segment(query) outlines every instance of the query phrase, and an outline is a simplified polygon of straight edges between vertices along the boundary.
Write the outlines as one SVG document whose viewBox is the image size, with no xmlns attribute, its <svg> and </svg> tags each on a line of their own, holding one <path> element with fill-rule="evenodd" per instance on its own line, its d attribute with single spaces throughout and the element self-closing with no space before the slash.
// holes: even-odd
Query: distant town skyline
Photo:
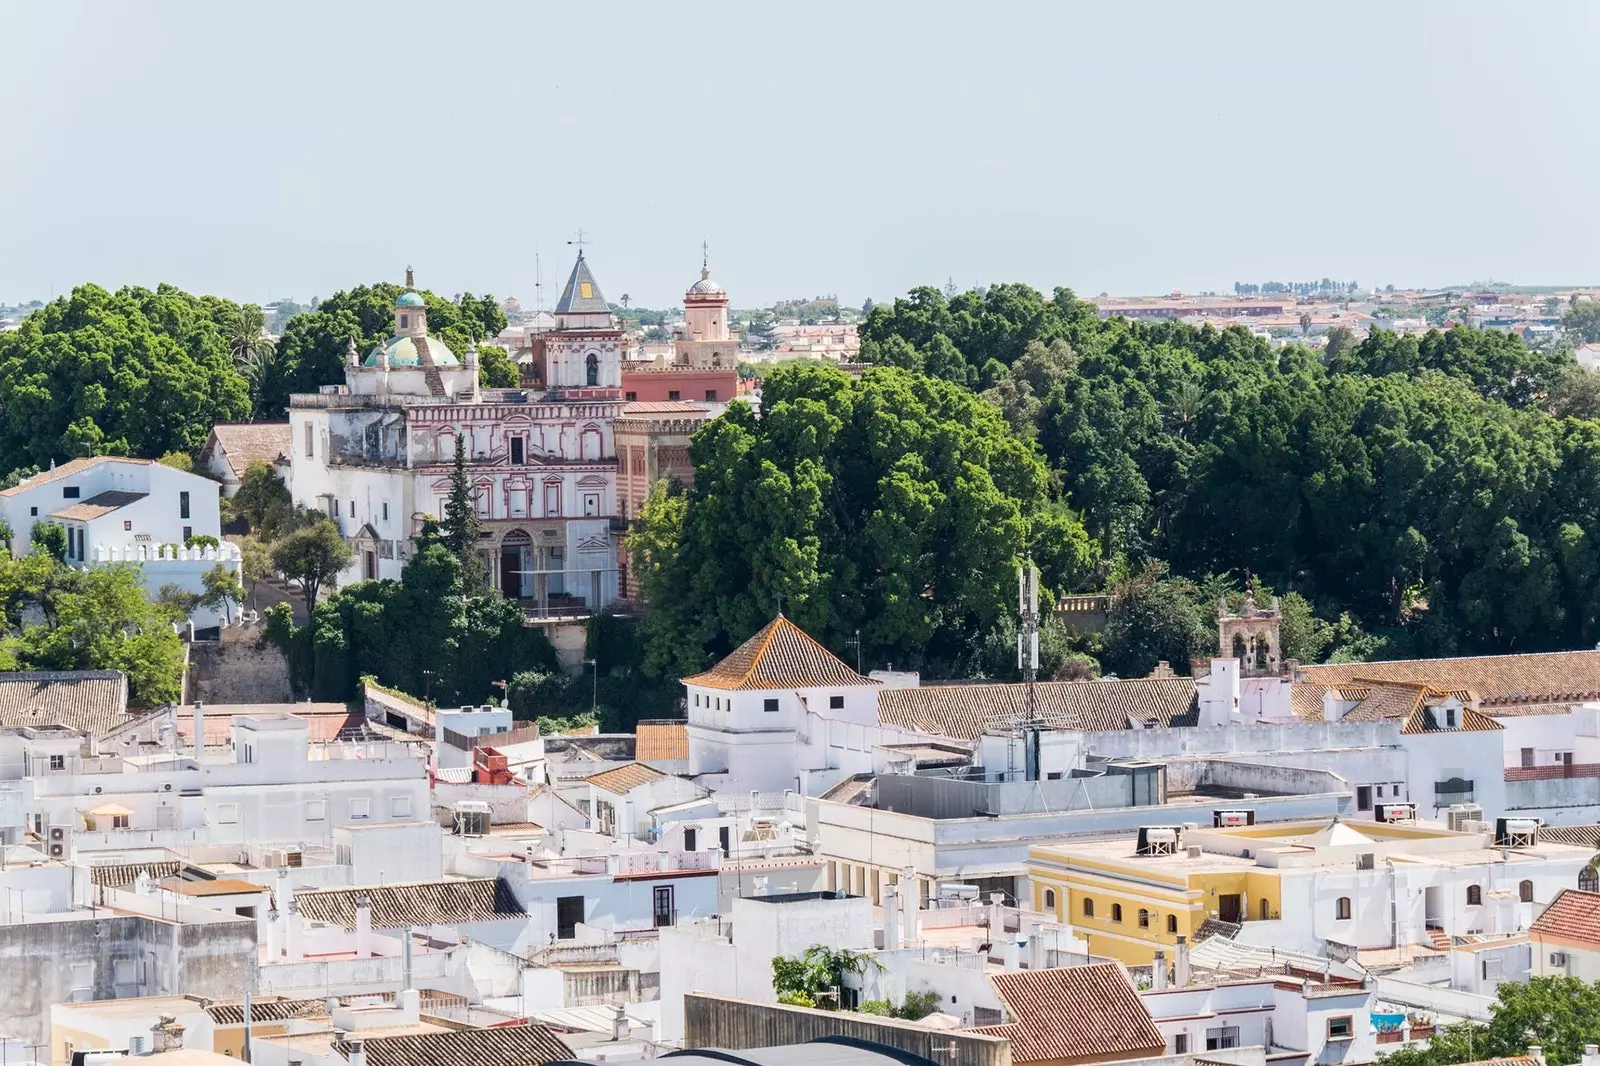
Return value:
<svg viewBox="0 0 1600 1066">
<path fill-rule="evenodd" d="M 698 271 L 702 239 L 736 306 L 763 306 L 822 288 L 857 306 L 925 284 L 1019 281 L 1091 294 L 1228 291 L 1235 280 L 1329 275 L 1402 286 L 1503 275 L 1531 285 L 1585 279 L 1600 225 L 1582 209 L 1595 160 L 1580 135 L 1598 100 L 1587 51 L 1600 11 L 1583 4 L 1478 4 L 1348 5 L 1339 12 L 1275 5 L 998 5 L 976 21 L 965 6 L 809 5 L 803 15 L 708 1 L 688 12 L 639 4 L 594 10 L 484 2 L 449 12 L 406 0 L 384 5 L 47 4 L 7 8 L 3 25 L 13 47 L 0 75 L 7 112 L 0 170 L 0 291 L 7 300 L 42 298 L 80 283 L 173 285 L 242 299 L 307 298 L 416 269 L 421 286 L 533 298 L 535 247 L 549 287 L 563 277 L 580 226 L 606 295 L 653 307 L 673 305 Z"/>
</svg>

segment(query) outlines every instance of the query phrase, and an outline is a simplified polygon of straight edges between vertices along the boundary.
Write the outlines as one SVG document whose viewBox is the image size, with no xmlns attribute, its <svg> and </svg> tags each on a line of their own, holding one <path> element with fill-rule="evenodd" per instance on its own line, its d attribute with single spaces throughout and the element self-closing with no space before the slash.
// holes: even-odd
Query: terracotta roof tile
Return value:
<svg viewBox="0 0 1600 1066">
<path fill-rule="evenodd" d="M 668 776 L 652 767 L 637 762 L 632 762 L 585 777 L 587 782 L 605 791 L 621 796 L 637 788 Z"/>
<path fill-rule="evenodd" d="M 203 897 L 218 895 L 238 895 L 270 892 L 269 888 L 237 878 L 221 878 L 214 880 L 184 880 L 176 878 L 171 878 L 161 883 L 160 887 L 167 891 L 186 896 Z"/>
<path fill-rule="evenodd" d="M 688 749 L 687 722 L 679 720 L 642 720 L 637 723 L 635 757 L 641 761 L 671 761 L 688 759 Z"/>
<path fill-rule="evenodd" d="M 291 1018 L 310 1017 L 326 1017 L 326 998 L 297 999 L 289 998 L 252 998 L 251 1009 L 251 1023 L 284 1021 Z M 214 1024 L 228 1026 L 243 1024 L 244 1019 L 242 1002 L 223 1002 L 210 1005 L 206 1009 Z"/>
<path fill-rule="evenodd" d="M 218 424 L 213 426 L 201 456 L 208 457 L 220 444 L 229 467 L 236 476 L 241 477 L 252 462 L 263 462 L 271 465 L 281 456 L 287 455 L 292 445 L 291 423 L 284 421 L 242 424 Z"/>
<path fill-rule="evenodd" d="M 154 880 L 177 876 L 182 863 L 174 859 L 162 861 L 94 864 L 90 866 L 91 883 L 97 886 L 121 888 L 133 885 L 142 872 Z"/>
<path fill-rule="evenodd" d="M 349 928 L 354 928 L 357 899 L 364 894 L 370 899 L 373 928 L 395 928 L 413 925 L 444 925 L 522 916 L 525 912 L 509 888 L 496 878 L 471 879 L 405 883 L 395 885 L 303 890 L 295 893 L 294 899 L 304 919 Z"/>
<path fill-rule="evenodd" d="M 37 671 L 0 673 L 0 727 L 14 728 L 59 725 L 98 737 L 141 717 L 126 711 L 127 689 L 125 676 L 117 671 Z"/>
<path fill-rule="evenodd" d="M 1035 706 L 1040 717 L 1052 728 L 1105 732 L 1128 729 L 1130 721 L 1142 725 L 1153 720 L 1161 727 L 1197 725 L 1198 715 L 1194 678 L 1175 677 L 1129 680 L 1046 682 L 1035 685 Z M 986 729 L 1008 727 L 1027 718 L 1026 686 L 1017 682 L 967 685 L 938 685 L 886 690 L 879 697 L 879 721 L 905 729 L 971 740 L 982 736 Z"/>
<path fill-rule="evenodd" d="M 1426 682 L 1443 691 L 1470 691 L 1477 694 L 1480 708 L 1491 714 L 1501 713 L 1498 708 L 1545 704 L 1573 704 L 1600 698 L 1600 650 L 1576 651 L 1308 666 L 1303 668 L 1306 681 L 1323 686 L 1340 686 L 1358 678 L 1389 682 L 1405 681 Z"/>
<path fill-rule="evenodd" d="M 1534 940 L 1550 939 L 1592 948 L 1600 948 L 1600 893 L 1580 891 L 1575 889 L 1563 889 L 1533 922 L 1528 931 Z"/>
<path fill-rule="evenodd" d="M 770 623 L 709 670 L 685 679 L 684 684 L 728 690 L 769 690 L 880 684 L 858 674 L 781 614 Z"/>
<path fill-rule="evenodd" d="M 111 513 L 120 508 L 147 497 L 148 493 L 119 490 L 109 490 L 51 513 L 48 517 L 77 521 L 89 521 Z"/>
<path fill-rule="evenodd" d="M 1022 1063 L 1049 1060 L 1125 1057 L 1132 1053 L 1159 1054 L 1165 1050 L 1165 1040 L 1124 970 L 1116 962 L 1090 965 L 990 974 L 990 980 L 1014 1021 L 1006 1024 L 971 1028 L 970 1032 L 1005 1037 L 1011 1041 L 1012 1063 Z"/>
<path fill-rule="evenodd" d="M 469 1029 L 422 1034 L 368 1038 L 363 1043 L 368 1066 L 461 1066 L 464 1062 L 476 1066 L 543 1066 L 547 1063 L 573 1058 L 573 1051 L 553 1031 L 542 1025 L 516 1025 L 493 1028 Z M 348 1044 L 339 1040 L 334 1049 L 347 1056 Z"/>
</svg>

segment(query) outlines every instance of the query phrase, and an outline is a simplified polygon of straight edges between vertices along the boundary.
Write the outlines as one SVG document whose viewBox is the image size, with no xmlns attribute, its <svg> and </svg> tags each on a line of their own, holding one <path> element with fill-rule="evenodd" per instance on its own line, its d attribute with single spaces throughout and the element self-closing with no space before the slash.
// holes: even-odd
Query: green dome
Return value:
<svg viewBox="0 0 1600 1066">
<path fill-rule="evenodd" d="M 458 359 L 442 341 L 432 337 L 396 336 L 387 340 L 371 351 L 364 361 L 364 366 L 375 367 L 380 365 L 380 354 L 387 348 L 389 367 L 413 367 L 427 365 L 422 356 L 425 351 L 434 366 L 460 366 Z"/>
<path fill-rule="evenodd" d="M 412 290 L 408 290 L 399 297 L 396 302 L 396 307 L 425 307 L 425 302 L 419 294 Z"/>
</svg>

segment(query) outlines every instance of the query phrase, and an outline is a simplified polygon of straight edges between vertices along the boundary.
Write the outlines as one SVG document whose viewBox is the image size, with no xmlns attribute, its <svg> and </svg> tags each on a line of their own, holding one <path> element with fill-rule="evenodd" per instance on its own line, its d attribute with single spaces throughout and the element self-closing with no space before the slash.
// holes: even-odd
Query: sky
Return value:
<svg viewBox="0 0 1600 1066">
<path fill-rule="evenodd" d="M 173 285 L 241 300 L 300 299 L 416 270 L 419 287 L 535 299 L 536 253 L 549 307 L 569 269 L 577 230 L 605 295 L 641 306 L 673 305 L 698 274 L 702 241 L 736 308 L 820 294 L 885 301 L 915 285 L 1017 281 L 1089 295 L 1232 289 L 1233 282 L 1333 278 L 1365 284 L 1438 285 L 1492 279 L 1528 284 L 1600 283 L 1600 213 L 1593 209 L 1600 89 L 1594 57 L 1600 4 L 1472 2 L 1202 3 L 808 0 L 804 3 L 410 2 L 73 2 L 0 4 L 0 304 L 63 293 L 78 283 Z"/>
</svg>

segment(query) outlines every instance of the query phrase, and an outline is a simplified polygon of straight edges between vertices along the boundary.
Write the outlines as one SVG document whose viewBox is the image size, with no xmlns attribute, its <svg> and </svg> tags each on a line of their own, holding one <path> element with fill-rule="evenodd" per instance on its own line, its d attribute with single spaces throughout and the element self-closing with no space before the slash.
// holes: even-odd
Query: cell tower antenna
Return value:
<svg viewBox="0 0 1600 1066">
<path fill-rule="evenodd" d="M 1030 555 L 1024 557 L 1018 568 L 1019 614 L 1017 661 L 1027 687 L 1027 720 L 1031 723 L 1037 721 L 1035 685 L 1039 662 L 1038 571 Z"/>
</svg>

